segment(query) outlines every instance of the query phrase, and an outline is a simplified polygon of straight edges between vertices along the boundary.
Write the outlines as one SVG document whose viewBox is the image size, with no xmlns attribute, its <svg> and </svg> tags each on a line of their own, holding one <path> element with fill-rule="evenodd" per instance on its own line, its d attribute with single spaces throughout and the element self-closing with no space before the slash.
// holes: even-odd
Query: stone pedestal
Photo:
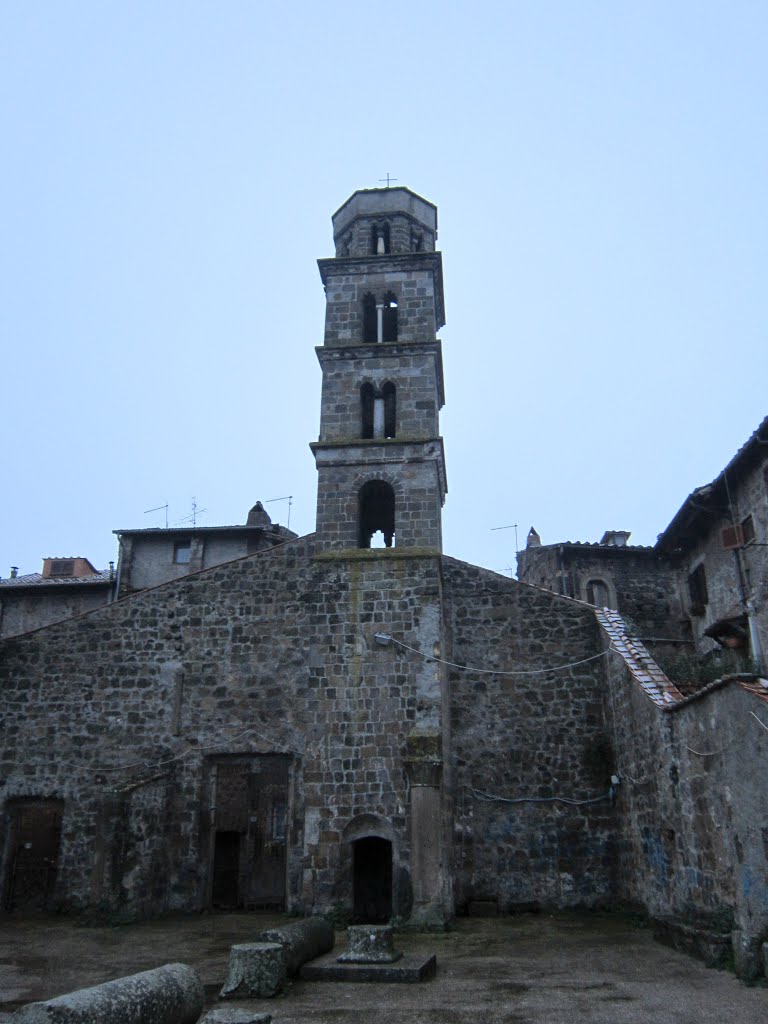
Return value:
<svg viewBox="0 0 768 1024">
<path fill-rule="evenodd" d="M 233 945 L 230 950 L 227 978 L 219 996 L 220 999 L 243 999 L 274 996 L 284 991 L 286 979 L 286 959 L 282 944 L 261 942 Z"/>
<path fill-rule="evenodd" d="M 348 947 L 346 952 L 337 958 L 339 963 L 367 964 L 384 964 L 393 963 L 400 959 L 403 954 L 394 950 L 393 939 L 393 930 L 391 926 L 364 925 L 348 927 L 347 938 Z"/>
</svg>

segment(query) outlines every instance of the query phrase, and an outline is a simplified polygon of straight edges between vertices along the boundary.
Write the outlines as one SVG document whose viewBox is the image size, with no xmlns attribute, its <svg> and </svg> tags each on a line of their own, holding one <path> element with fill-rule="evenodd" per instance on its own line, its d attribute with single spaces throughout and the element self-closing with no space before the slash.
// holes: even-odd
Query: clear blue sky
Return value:
<svg viewBox="0 0 768 1024">
<path fill-rule="evenodd" d="M 713 478 L 767 413 L 768 6 L 763 2 L 540 2 L 407 3 L 99 2 L 6 2 L 0 10 L 2 442 L 0 573 L 38 571 L 44 556 L 86 555 L 100 568 L 116 555 L 112 529 L 162 525 L 162 514 L 144 511 L 169 502 L 171 524 L 188 515 L 194 495 L 207 525 L 243 522 L 253 502 L 293 494 L 292 527 L 303 533 L 315 528 L 315 470 L 308 444 L 318 434 L 320 374 L 313 348 L 322 342 L 324 300 L 315 259 L 332 254 L 330 215 L 356 188 L 375 187 L 386 172 L 438 205 L 448 322 L 443 332 L 447 403 L 443 415 L 449 486 L 444 518 L 445 552 L 503 572 L 514 563 L 514 532 L 491 528 L 518 522 L 521 542 L 533 523 L 545 542 L 599 539 L 605 529 L 631 529 L 633 543 L 652 543 L 692 488 Z M 266 506 L 284 524 L 286 503 Z"/>
</svg>

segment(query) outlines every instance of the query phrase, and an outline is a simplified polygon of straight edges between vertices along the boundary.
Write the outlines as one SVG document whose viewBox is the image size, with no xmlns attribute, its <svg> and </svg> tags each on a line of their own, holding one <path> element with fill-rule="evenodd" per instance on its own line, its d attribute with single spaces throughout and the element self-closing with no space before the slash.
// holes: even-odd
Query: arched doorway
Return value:
<svg viewBox="0 0 768 1024">
<path fill-rule="evenodd" d="M 367 836 L 352 842 L 353 866 L 353 917 L 357 923 L 380 923 L 388 921 L 392 916 L 392 844 L 389 840 L 375 836 Z"/>
</svg>

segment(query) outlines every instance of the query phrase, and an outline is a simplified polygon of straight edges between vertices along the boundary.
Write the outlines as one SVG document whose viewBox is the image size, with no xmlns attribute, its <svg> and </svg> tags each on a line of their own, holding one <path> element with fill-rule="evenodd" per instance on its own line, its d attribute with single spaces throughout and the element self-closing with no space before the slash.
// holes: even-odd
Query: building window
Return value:
<svg viewBox="0 0 768 1024">
<path fill-rule="evenodd" d="M 388 222 L 384 222 L 379 224 L 373 223 L 371 231 L 371 250 L 374 255 L 388 254 L 390 251 L 390 228 Z"/>
<path fill-rule="evenodd" d="M 689 594 L 691 605 L 691 614 L 698 615 L 703 614 L 705 608 L 708 603 L 708 593 L 704 563 L 700 563 L 688 577 L 688 582 Z"/>
<path fill-rule="evenodd" d="M 755 540 L 755 528 L 752 514 L 748 514 L 741 522 L 742 540 L 743 545 L 747 545 Z"/>
<path fill-rule="evenodd" d="M 368 381 L 361 386 L 361 419 L 362 423 L 361 436 L 364 439 L 372 439 L 374 436 L 374 419 L 375 393 L 373 385 Z"/>
<path fill-rule="evenodd" d="M 49 576 L 54 577 L 71 577 L 74 572 L 74 560 L 70 559 L 54 559 L 51 563 Z"/>
<path fill-rule="evenodd" d="M 396 388 L 394 383 L 388 381 L 384 383 L 382 390 L 384 433 L 384 438 L 395 438 L 396 434 Z"/>
<path fill-rule="evenodd" d="M 398 334 L 398 303 L 397 298 L 393 292 L 388 292 L 380 302 L 372 293 L 366 293 L 363 299 L 363 343 L 370 344 L 396 341 Z"/>
<path fill-rule="evenodd" d="M 395 495 L 391 485 L 382 480 L 373 480 L 364 484 L 359 493 L 359 539 L 358 544 L 360 548 L 367 548 L 384 546 L 388 548 L 394 546 L 395 524 Z"/>
<path fill-rule="evenodd" d="M 589 603 L 598 608 L 610 607 L 610 598 L 608 585 L 605 581 L 598 579 L 588 580 L 586 587 L 586 598 Z"/>
<path fill-rule="evenodd" d="M 392 292 L 388 292 L 384 297 L 382 313 L 382 333 L 381 340 L 384 342 L 393 342 L 397 341 L 398 333 L 398 304 L 396 296 Z"/>
<path fill-rule="evenodd" d="M 363 342 L 367 344 L 371 343 L 375 344 L 378 339 L 378 320 L 376 304 L 376 300 L 373 294 L 367 292 L 363 299 Z"/>
<path fill-rule="evenodd" d="M 191 541 L 181 541 L 174 544 L 174 555 L 173 560 L 175 564 L 189 564 L 191 559 Z"/>
</svg>

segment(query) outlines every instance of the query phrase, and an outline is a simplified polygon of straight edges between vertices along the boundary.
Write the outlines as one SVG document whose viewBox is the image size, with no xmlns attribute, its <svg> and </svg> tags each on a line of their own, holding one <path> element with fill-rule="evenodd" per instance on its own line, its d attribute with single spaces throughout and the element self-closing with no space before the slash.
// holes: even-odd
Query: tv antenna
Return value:
<svg viewBox="0 0 768 1024">
<path fill-rule="evenodd" d="M 177 525 L 183 523 L 192 522 L 192 526 L 195 527 L 197 517 L 207 512 L 207 509 L 199 507 L 194 496 L 193 495 L 191 504 L 192 510 L 190 514 L 178 521 Z"/>
<path fill-rule="evenodd" d="M 518 523 L 500 527 L 491 528 L 491 532 L 502 530 L 511 529 L 515 529 L 515 542 L 516 554 L 519 550 L 518 539 Z"/>
<path fill-rule="evenodd" d="M 290 529 L 290 525 L 291 509 L 293 500 L 293 496 L 292 495 L 286 496 L 275 499 L 270 499 L 264 502 L 266 504 L 272 503 L 280 501 L 288 501 L 288 505 L 287 528 Z"/>
<path fill-rule="evenodd" d="M 164 505 L 153 508 L 149 510 L 145 510 L 144 514 L 148 514 L 152 512 L 160 510 L 164 510 L 165 514 L 165 528 L 168 529 L 168 510 L 169 506 L 167 502 Z"/>
</svg>

